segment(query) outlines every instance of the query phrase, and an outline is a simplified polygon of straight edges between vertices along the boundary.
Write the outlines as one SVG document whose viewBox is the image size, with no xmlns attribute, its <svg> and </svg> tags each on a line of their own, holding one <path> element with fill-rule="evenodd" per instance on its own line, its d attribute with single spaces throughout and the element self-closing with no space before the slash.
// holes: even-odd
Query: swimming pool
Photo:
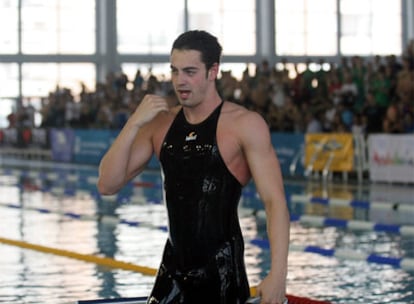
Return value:
<svg viewBox="0 0 414 304">
<path fill-rule="evenodd" d="M 95 186 L 97 171 L 95 167 L 57 164 L 3 161 L 0 172 L 0 237 L 6 242 L 0 242 L 1 257 L 0 303 L 70 303 L 77 300 L 147 296 L 155 278 L 137 271 L 157 268 L 166 238 L 166 214 L 161 202 L 161 180 L 158 172 L 148 171 L 126 187 L 116 196 L 102 197 L 97 194 Z M 358 186 L 344 183 L 323 184 L 317 181 L 307 182 L 286 179 L 285 186 L 292 218 L 291 229 L 291 244 L 287 290 L 289 294 L 340 303 L 414 303 L 414 231 L 414 190 L 412 186 L 375 184 Z M 256 286 L 269 267 L 269 262 L 264 220 L 254 186 L 250 184 L 243 192 L 240 214 L 243 232 L 246 239 L 246 263 L 251 286 Z M 104 256 L 123 263 L 108 266 L 99 262 Z M 40 246 L 35 250 L 26 248 L 28 244 Z M 139 266 L 135 271 L 128 270 L 131 265 Z M 17 244 L 7 244 L 8 240 L 17 241 Z M 51 254 L 51 249 L 56 249 L 58 254 Z M 67 258 L 66 253 L 73 254 L 72 258 Z M 91 258 L 86 263 L 83 257 Z"/>
</svg>

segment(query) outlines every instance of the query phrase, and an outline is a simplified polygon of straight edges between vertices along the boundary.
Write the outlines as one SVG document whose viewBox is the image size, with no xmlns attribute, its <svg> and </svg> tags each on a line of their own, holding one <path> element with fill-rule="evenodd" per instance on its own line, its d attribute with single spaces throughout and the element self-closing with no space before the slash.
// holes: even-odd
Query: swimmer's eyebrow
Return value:
<svg viewBox="0 0 414 304">
<path fill-rule="evenodd" d="M 187 73 L 195 72 L 199 70 L 199 68 L 194 66 L 187 66 L 189 67 L 185 67 L 181 69 L 183 71 Z M 179 70 L 178 68 L 172 65 L 170 67 L 172 72 L 175 72 Z"/>
</svg>

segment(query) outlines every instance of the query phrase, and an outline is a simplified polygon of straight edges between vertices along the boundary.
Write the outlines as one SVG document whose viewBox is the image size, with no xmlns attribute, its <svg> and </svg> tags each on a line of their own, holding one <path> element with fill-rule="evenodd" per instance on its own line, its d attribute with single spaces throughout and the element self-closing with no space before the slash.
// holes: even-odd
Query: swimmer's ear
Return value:
<svg viewBox="0 0 414 304">
<path fill-rule="evenodd" d="M 210 69 L 209 68 L 208 73 L 207 75 L 209 80 L 215 80 L 217 78 L 219 71 L 219 65 L 218 63 L 214 63 Z"/>
</svg>

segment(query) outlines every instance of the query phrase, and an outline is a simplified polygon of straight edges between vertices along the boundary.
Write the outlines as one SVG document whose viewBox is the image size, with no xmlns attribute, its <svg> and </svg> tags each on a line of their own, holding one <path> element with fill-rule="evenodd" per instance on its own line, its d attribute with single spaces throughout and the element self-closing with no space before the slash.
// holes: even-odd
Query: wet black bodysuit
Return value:
<svg viewBox="0 0 414 304">
<path fill-rule="evenodd" d="M 242 186 L 227 168 L 219 152 L 216 137 L 217 124 L 223 102 L 221 103 L 205 121 L 195 125 L 188 123 L 182 110 L 178 113 L 167 134 L 161 148 L 160 159 L 163 172 L 165 197 L 169 220 L 169 236 L 164 251 L 161 265 L 148 303 L 173 304 L 177 303 L 196 304 L 208 303 L 219 304 L 243 304 L 249 296 L 249 288 L 244 263 L 244 245 L 237 213 L 237 208 L 241 193 Z"/>
</svg>

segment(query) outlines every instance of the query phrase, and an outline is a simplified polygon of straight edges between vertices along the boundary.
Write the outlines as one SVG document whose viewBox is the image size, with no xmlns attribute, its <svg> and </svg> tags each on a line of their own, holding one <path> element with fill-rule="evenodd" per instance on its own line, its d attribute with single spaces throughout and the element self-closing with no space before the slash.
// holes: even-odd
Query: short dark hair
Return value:
<svg viewBox="0 0 414 304">
<path fill-rule="evenodd" d="M 201 52 L 201 59 L 205 66 L 208 71 L 215 63 L 219 64 L 221 56 L 222 48 L 218 41 L 216 37 L 209 33 L 205 31 L 199 30 L 192 30 L 183 33 L 173 42 L 171 53 L 174 49 L 181 50 L 195 50 Z"/>
</svg>

